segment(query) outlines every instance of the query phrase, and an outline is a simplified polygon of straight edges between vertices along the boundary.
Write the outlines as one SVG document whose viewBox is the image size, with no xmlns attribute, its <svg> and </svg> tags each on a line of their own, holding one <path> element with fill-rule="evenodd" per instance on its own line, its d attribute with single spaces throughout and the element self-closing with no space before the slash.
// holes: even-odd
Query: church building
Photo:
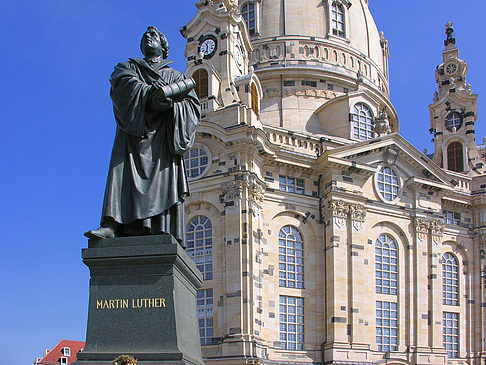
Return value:
<svg viewBox="0 0 486 365">
<path fill-rule="evenodd" d="M 468 65 L 459 55 L 450 22 L 446 27 L 442 64 L 436 67 L 437 90 L 430 108 L 430 130 L 436 147 L 431 155 L 420 151 L 399 134 L 399 118 L 390 100 L 388 61 L 390 55 L 388 41 L 378 30 L 365 0 L 197 0 L 194 18 L 180 30 L 186 40 L 187 76 L 195 78 L 203 115 L 193 148 L 185 157 L 192 192 L 186 203 L 186 233 L 188 251 L 204 276 L 203 287 L 198 291 L 197 306 L 203 356 L 207 365 L 255 364 L 268 365 L 339 364 L 486 364 L 486 144 L 476 144 L 477 98 L 467 80 Z"/>
</svg>

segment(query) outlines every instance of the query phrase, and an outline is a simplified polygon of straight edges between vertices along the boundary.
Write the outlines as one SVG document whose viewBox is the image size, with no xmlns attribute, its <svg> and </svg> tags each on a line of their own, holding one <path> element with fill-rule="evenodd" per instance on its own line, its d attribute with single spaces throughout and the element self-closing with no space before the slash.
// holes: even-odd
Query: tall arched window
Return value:
<svg viewBox="0 0 486 365">
<path fill-rule="evenodd" d="M 210 220 L 204 216 L 197 216 L 190 221 L 187 227 L 186 236 L 187 254 L 192 257 L 197 267 L 203 275 L 204 280 L 210 280 L 213 278 L 212 255 L 212 225 Z"/>
<path fill-rule="evenodd" d="M 193 77 L 196 83 L 195 91 L 199 99 L 207 98 L 209 93 L 208 88 L 208 72 L 203 68 L 199 68 L 194 72 L 192 77 Z"/>
<path fill-rule="evenodd" d="M 258 118 L 259 114 L 259 101 L 257 89 L 255 84 L 253 83 L 251 83 L 251 107 Z"/>
<path fill-rule="evenodd" d="M 241 14 L 245 21 L 249 35 L 252 35 L 256 33 L 256 25 L 255 8 L 255 4 L 251 2 L 247 2 L 249 3 L 244 4 L 241 9 Z"/>
<path fill-rule="evenodd" d="M 298 288 L 304 288 L 304 283 L 303 240 L 299 231 L 295 227 L 288 225 L 281 228 L 279 234 L 279 284 L 281 287 Z"/>
<path fill-rule="evenodd" d="M 446 252 L 442 257 L 442 277 L 443 289 L 442 293 L 443 297 L 443 304 L 448 305 L 452 305 L 456 306 L 459 305 L 459 284 L 458 277 L 459 267 L 457 259 L 452 253 Z"/>
<path fill-rule="evenodd" d="M 373 126 L 373 115 L 371 110 L 366 104 L 359 102 L 354 105 L 353 110 L 351 117 L 353 124 L 353 137 L 359 139 L 365 140 L 370 139 L 374 137 Z"/>
<path fill-rule="evenodd" d="M 449 144 L 447 148 L 447 164 L 448 170 L 459 172 L 463 172 L 464 170 L 463 151 L 463 147 L 461 143 L 456 141 Z"/>
<path fill-rule="evenodd" d="M 332 31 L 333 35 L 339 36 L 340 37 L 344 37 L 346 36 L 345 32 L 344 7 L 338 2 L 334 1 L 332 4 L 331 9 L 331 13 Z"/>
<path fill-rule="evenodd" d="M 397 245 L 393 239 L 387 234 L 381 234 L 376 241 L 375 253 L 376 269 L 376 292 L 382 294 L 387 294 L 398 295 L 398 252 Z"/>
</svg>

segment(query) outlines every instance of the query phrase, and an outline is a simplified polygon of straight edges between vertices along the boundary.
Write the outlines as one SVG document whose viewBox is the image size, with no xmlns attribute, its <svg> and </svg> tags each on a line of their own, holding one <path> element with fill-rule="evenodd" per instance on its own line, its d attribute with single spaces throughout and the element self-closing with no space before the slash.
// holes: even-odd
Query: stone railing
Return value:
<svg viewBox="0 0 486 365">
<path fill-rule="evenodd" d="M 467 193 L 471 193 L 471 184 L 472 180 L 470 177 L 466 176 L 463 174 L 450 171 L 446 171 L 456 182 L 457 180 L 457 185 L 455 186 L 455 190 Z"/>
<path fill-rule="evenodd" d="M 281 130 L 265 127 L 265 130 L 269 139 L 272 143 L 280 145 L 284 148 L 306 155 L 317 156 L 322 152 L 322 146 L 320 140 L 316 138 L 304 135 Z"/>
<path fill-rule="evenodd" d="M 363 77 L 375 84 L 378 89 L 389 95 L 389 90 L 386 78 L 376 65 L 367 58 L 356 52 L 352 52 L 350 49 L 331 43 L 325 39 L 315 39 L 295 37 L 275 37 L 277 38 L 259 40 L 254 42 L 254 50 L 251 55 L 250 59 L 250 63 L 257 66 L 256 68 L 272 65 L 272 63 L 284 61 L 284 55 L 286 64 L 296 63 L 301 65 L 303 60 L 307 64 L 317 66 L 324 66 L 326 65 L 339 66 L 350 72 L 356 74 L 359 70 Z"/>
</svg>

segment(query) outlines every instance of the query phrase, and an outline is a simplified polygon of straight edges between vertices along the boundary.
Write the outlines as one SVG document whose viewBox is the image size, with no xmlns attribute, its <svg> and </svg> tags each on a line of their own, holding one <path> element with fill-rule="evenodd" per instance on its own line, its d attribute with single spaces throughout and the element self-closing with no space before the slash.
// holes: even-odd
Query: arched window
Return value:
<svg viewBox="0 0 486 365">
<path fill-rule="evenodd" d="M 252 83 L 251 86 L 251 107 L 258 118 L 259 115 L 259 101 L 257 89 L 254 83 Z"/>
<path fill-rule="evenodd" d="M 390 235 L 386 234 L 381 234 L 376 241 L 375 253 L 376 287 L 376 292 L 382 294 L 387 294 L 398 295 L 398 252 L 397 245 Z"/>
<path fill-rule="evenodd" d="M 192 77 L 193 77 L 196 83 L 195 91 L 199 99 L 207 98 L 209 93 L 208 88 L 208 72 L 203 68 L 199 68 L 194 72 Z"/>
<path fill-rule="evenodd" d="M 373 115 L 370 108 L 365 104 L 360 102 L 355 104 L 353 111 L 351 115 L 353 124 L 353 137 L 359 139 L 365 140 L 369 139 L 374 138 L 373 125 Z"/>
<path fill-rule="evenodd" d="M 448 252 L 442 256 L 442 280 L 443 288 L 442 292 L 443 300 L 443 304 L 448 305 L 452 305 L 456 306 L 459 305 L 459 284 L 458 277 L 459 267 L 457 259 L 453 254 Z"/>
<path fill-rule="evenodd" d="M 256 32 L 256 25 L 255 8 L 255 4 L 250 2 L 244 4 L 241 9 L 241 14 L 245 21 L 249 35 L 254 35 Z"/>
<path fill-rule="evenodd" d="M 303 288 L 304 286 L 303 239 L 299 231 L 295 227 L 288 225 L 281 228 L 279 234 L 279 284 L 281 287 L 298 288 Z"/>
<path fill-rule="evenodd" d="M 187 254 L 192 257 L 197 267 L 203 275 L 204 280 L 210 280 L 213 278 L 212 255 L 212 225 L 210 220 L 204 216 L 197 216 L 190 221 L 187 227 L 186 236 Z"/>
<path fill-rule="evenodd" d="M 464 172 L 463 149 L 463 145 L 459 142 L 456 141 L 449 144 L 447 148 L 447 164 L 448 170 L 459 172 Z"/>
<path fill-rule="evenodd" d="M 344 7 L 339 3 L 335 1 L 332 4 L 331 9 L 331 13 L 332 31 L 333 35 L 335 35 L 341 37 L 346 37 L 345 32 Z"/>
<path fill-rule="evenodd" d="M 460 129 L 462 125 L 463 121 L 462 115 L 460 113 L 456 112 L 451 112 L 447 117 L 445 121 L 445 125 L 448 130 L 451 131 L 456 131 Z"/>
</svg>

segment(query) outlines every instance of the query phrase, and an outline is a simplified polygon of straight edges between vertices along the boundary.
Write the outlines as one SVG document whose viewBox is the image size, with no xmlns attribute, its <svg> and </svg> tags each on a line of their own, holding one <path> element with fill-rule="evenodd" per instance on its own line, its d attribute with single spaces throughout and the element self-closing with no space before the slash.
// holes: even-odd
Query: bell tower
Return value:
<svg viewBox="0 0 486 365">
<path fill-rule="evenodd" d="M 453 23 L 449 22 L 446 25 L 446 40 L 444 41 L 443 62 L 437 67 L 435 72 L 438 89 L 434 95 L 433 103 L 429 105 L 431 126 L 430 131 L 434 136 L 435 149 L 433 159 L 436 163 L 445 169 L 450 171 L 472 175 L 484 172 L 484 163 L 478 153 L 475 138 L 475 124 L 477 120 L 477 104 L 478 96 L 472 93 L 471 85 L 466 82 L 468 67 L 466 61 L 459 58 L 459 53 L 453 33 Z"/>
<path fill-rule="evenodd" d="M 249 56 L 253 50 L 243 17 L 239 13 L 237 0 L 207 0 L 196 2 L 198 11 L 195 17 L 185 26 L 181 28 L 181 33 L 187 39 L 186 48 L 187 67 L 186 74 L 195 78 L 197 85 L 196 89 L 199 97 L 208 112 L 240 102 L 251 108 L 251 102 L 246 94 L 251 95 L 249 91 L 251 82 L 245 83 L 243 79 L 251 80 L 253 72 L 249 65 Z M 253 83 L 258 85 L 257 90 L 262 90 L 256 78 Z"/>
</svg>

